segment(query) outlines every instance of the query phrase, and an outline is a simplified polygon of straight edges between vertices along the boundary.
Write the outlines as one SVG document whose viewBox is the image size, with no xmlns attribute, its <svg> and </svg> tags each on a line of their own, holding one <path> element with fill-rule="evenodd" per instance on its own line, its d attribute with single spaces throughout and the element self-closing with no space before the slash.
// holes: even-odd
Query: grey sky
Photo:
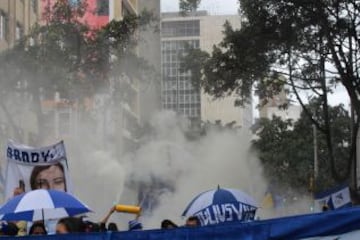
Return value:
<svg viewBox="0 0 360 240">
<path fill-rule="evenodd" d="M 237 14 L 238 6 L 239 6 L 238 2 L 240 2 L 237 0 L 201 0 L 201 4 L 199 10 L 207 10 L 210 14 L 214 15 L 227 14 Z M 177 11 L 179 10 L 178 5 L 179 0 L 161 0 L 161 12 Z"/>
</svg>

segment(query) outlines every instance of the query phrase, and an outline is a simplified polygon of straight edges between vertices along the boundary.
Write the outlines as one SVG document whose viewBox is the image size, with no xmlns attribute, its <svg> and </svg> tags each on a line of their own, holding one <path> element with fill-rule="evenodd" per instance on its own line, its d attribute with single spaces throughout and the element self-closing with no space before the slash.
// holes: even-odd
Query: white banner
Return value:
<svg viewBox="0 0 360 240">
<path fill-rule="evenodd" d="M 349 187 L 347 187 L 342 189 L 337 192 L 333 193 L 331 196 L 333 203 L 334 209 L 340 208 L 347 204 L 351 202 L 350 196 L 350 192 Z"/>
<path fill-rule="evenodd" d="M 344 185 L 345 186 L 340 186 L 327 190 L 326 192 L 320 193 L 319 193 L 317 197 L 316 195 L 314 200 L 315 206 L 315 210 L 318 211 L 322 211 L 322 209 L 325 205 L 329 210 L 335 209 L 339 209 L 339 208 L 351 206 L 352 204 L 350 197 L 350 192 L 349 187 Z"/>
<path fill-rule="evenodd" d="M 27 191 L 41 188 L 62 190 L 64 191 L 71 192 L 71 186 L 65 148 L 63 141 L 61 141 L 55 144 L 48 146 L 37 148 L 19 144 L 9 141 L 6 152 L 7 162 L 5 185 L 5 196 L 7 200 L 12 197 L 16 188 L 22 186 L 26 192 Z"/>
</svg>

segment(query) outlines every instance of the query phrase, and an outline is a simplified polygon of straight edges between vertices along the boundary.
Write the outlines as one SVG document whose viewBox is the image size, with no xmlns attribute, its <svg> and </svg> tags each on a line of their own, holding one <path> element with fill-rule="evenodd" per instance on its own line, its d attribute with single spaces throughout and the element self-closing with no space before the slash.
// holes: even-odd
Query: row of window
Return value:
<svg viewBox="0 0 360 240">
<path fill-rule="evenodd" d="M 176 85 L 176 81 L 190 81 L 191 79 L 191 75 L 189 74 L 190 75 L 185 75 L 173 76 L 165 77 L 164 75 L 163 80 L 163 82 L 167 84 L 169 82 L 173 82 L 169 84 L 173 84 Z"/>
<path fill-rule="evenodd" d="M 173 51 L 177 51 L 184 50 L 188 47 L 197 48 L 199 48 L 200 44 L 200 41 L 198 40 L 178 40 L 174 41 L 162 41 L 162 52 Z"/>
<path fill-rule="evenodd" d="M 175 104 L 179 103 L 180 104 L 198 104 L 200 103 L 200 99 L 199 96 L 192 94 L 180 94 L 177 100 L 177 96 L 172 94 L 168 94 L 170 95 L 165 95 L 163 99 L 164 103 L 171 104 Z"/>
<path fill-rule="evenodd" d="M 181 108 L 179 105 L 179 107 L 175 104 L 168 104 L 164 103 L 163 106 L 164 109 L 172 110 L 180 114 L 190 117 L 199 117 L 200 115 L 200 106 L 198 106 L 191 108 L 182 106 Z"/>
<path fill-rule="evenodd" d="M 192 82 L 188 80 L 183 81 L 179 80 L 180 81 L 164 81 L 163 84 L 163 90 L 193 90 L 194 88 Z"/>
<path fill-rule="evenodd" d="M 199 36 L 200 34 L 200 21 L 198 20 L 193 20 L 191 21 L 185 21 L 167 22 L 163 22 L 162 24 L 161 33 L 163 37 L 170 37 L 191 36 Z"/>
</svg>

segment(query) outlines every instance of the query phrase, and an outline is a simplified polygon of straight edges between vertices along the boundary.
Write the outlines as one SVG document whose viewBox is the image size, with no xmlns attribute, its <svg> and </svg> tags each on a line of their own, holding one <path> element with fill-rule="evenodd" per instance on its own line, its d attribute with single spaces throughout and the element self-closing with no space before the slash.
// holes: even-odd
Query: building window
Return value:
<svg viewBox="0 0 360 240">
<path fill-rule="evenodd" d="M 97 14 L 100 16 L 108 16 L 109 14 L 109 1 L 107 0 L 97 0 Z"/>
<path fill-rule="evenodd" d="M 0 40 L 7 40 L 8 34 L 8 18 L 6 14 L 2 11 L 0 9 Z"/>
<path fill-rule="evenodd" d="M 31 6 L 32 10 L 36 15 L 38 6 L 37 4 L 37 0 L 31 0 Z"/>
<path fill-rule="evenodd" d="M 20 40 L 23 36 L 23 28 L 18 22 L 16 25 L 16 40 Z"/>
</svg>

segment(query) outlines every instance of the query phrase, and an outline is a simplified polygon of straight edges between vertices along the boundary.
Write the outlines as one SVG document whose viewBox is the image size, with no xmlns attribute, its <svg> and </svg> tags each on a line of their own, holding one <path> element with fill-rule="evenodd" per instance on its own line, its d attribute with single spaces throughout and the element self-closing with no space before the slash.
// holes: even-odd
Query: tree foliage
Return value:
<svg viewBox="0 0 360 240">
<path fill-rule="evenodd" d="M 144 72 L 152 70 L 146 61 L 137 56 L 135 48 L 139 40 L 136 30 L 147 26 L 155 19 L 151 12 L 145 10 L 139 15 L 127 14 L 121 21 L 113 20 L 101 28 L 92 28 L 82 19 L 87 10 L 87 0 L 78 1 L 76 5 L 71 4 L 66 0 L 60 0 L 45 9 L 42 22 L 34 27 L 29 34 L 22 39 L 12 48 L 0 54 L 0 82 L 2 87 L 0 95 L 0 99 L 6 99 L 20 90 L 29 94 L 35 101 L 37 115 L 41 120 L 42 114 L 40 108 L 40 98 L 53 98 L 55 92 L 59 92 L 62 97 L 71 101 L 80 100 L 90 96 L 100 89 L 109 88 L 111 77 L 118 78 L 121 74 L 142 76 Z M 2 108 L 7 108 L 6 103 Z"/>
<path fill-rule="evenodd" d="M 192 79 L 199 82 L 206 92 L 217 97 L 222 97 L 234 92 L 238 94 L 238 102 L 242 103 L 251 97 L 251 89 L 255 89 L 256 94 L 262 99 L 268 99 L 278 93 L 285 88 L 291 96 L 295 97 L 318 130 L 326 135 L 327 148 L 332 175 L 340 181 L 346 179 L 350 173 L 351 160 L 354 159 L 356 136 L 359 124 L 359 117 L 354 124 L 349 159 L 346 167 L 347 171 L 340 173 L 336 166 L 336 162 L 333 141 L 333 132 L 328 109 L 328 96 L 340 85 L 345 88 L 356 115 L 360 117 L 360 80 L 359 75 L 360 63 L 359 59 L 360 51 L 360 9 L 358 0 L 320 0 L 316 1 L 274 0 L 240 0 L 242 25 L 240 29 L 235 29 L 227 23 L 224 27 L 224 38 L 221 43 L 214 47 L 211 55 L 202 61 L 201 68 L 187 68 L 196 73 L 192 76 L 204 75 L 201 79 Z M 311 112 L 304 104 L 314 98 L 320 98 L 322 111 Z M 191 67 L 191 57 L 185 59 Z M 323 124 L 317 121 L 320 117 L 324 120 Z"/>
<path fill-rule="evenodd" d="M 302 191 L 306 191 L 309 187 L 310 183 L 310 179 L 314 177 L 314 130 L 310 119 L 303 112 L 300 117 L 296 122 L 289 120 L 284 121 L 280 118 L 275 116 L 271 119 L 261 119 L 259 123 L 258 139 L 253 141 L 254 147 L 259 153 L 260 159 L 263 164 L 265 173 L 270 181 L 276 186 L 287 188 L 288 187 Z M 337 166 L 340 171 L 344 171 L 349 153 L 350 131 L 350 116 L 343 106 L 339 105 L 334 107 L 329 108 L 331 122 L 332 122 L 334 134 L 334 145 L 336 157 L 338 159 Z M 330 164 L 328 160 L 329 154 L 327 150 L 326 137 L 323 133 L 316 131 L 318 164 L 319 173 L 315 185 L 315 191 L 321 191 L 333 186 L 339 181 L 328 174 L 331 168 Z M 306 106 L 313 110 L 321 108 L 321 101 L 316 99 Z M 318 119 L 321 123 L 325 119 Z M 345 181 L 350 180 L 349 176 Z"/>
<path fill-rule="evenodd" d="M 181 11 L 182 14 L 186 15 L 187 12 L 197 11 L 195 10 L 198 8 L 201 1 L 202 0 L 179 0 L 179 7 Z"/>
</svg>

